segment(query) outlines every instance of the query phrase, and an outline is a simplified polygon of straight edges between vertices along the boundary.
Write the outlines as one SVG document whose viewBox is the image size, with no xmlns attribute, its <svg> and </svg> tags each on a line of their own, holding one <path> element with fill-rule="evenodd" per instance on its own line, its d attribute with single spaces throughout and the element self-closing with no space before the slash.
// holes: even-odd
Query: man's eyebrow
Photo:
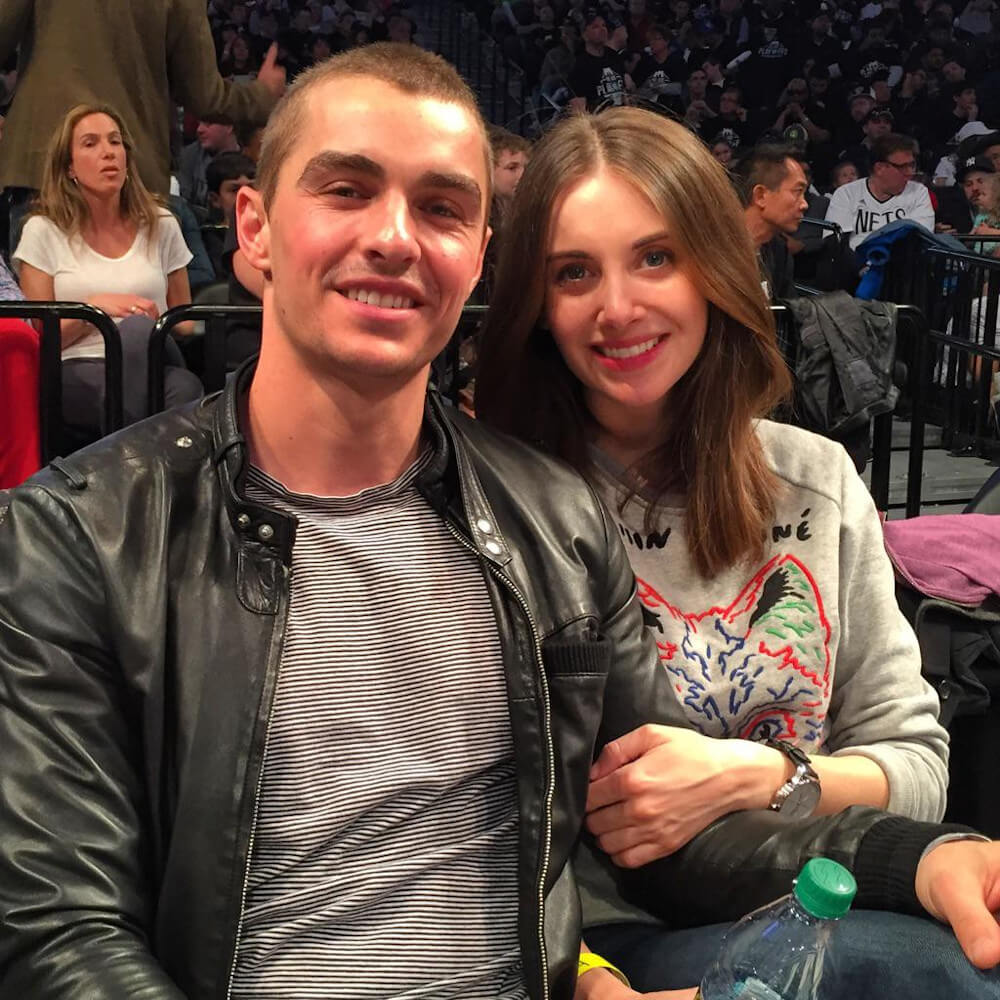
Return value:
<svg viewBox="0 0 1000 1000">
<path fill-rule="evenodd" d="M 428 171 L 421 176 L 420 181 L 422 186 L 437 188 L 448 189 L 465 194 L 475 199 L 477 208 L 481 204 L 483 196 L 480 186 L 473 178 L 461 173 L 450 172 Z"/>
<path fill-rule="evenodd" d="M 325 150 L 312 157 L 304 167 L 298 181 L 299 186 L 309 188 L 316 187 L 328 173 L 345 170 L 369 176 L 374 179 L 381 180 L 385 178 L 385 170 L 380 164 L 363 154 L 338 152 L 333 150 Z"/>
</svg>

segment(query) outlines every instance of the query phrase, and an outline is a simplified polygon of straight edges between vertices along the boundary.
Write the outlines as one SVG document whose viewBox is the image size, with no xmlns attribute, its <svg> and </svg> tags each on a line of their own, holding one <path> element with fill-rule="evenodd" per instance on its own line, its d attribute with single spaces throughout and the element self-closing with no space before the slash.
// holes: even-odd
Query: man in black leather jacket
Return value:
<svg viewBox="0 0 1000 1000">
<path fill-rule="evenodd" d="M 484 131 L 471 94 L 436 58 L 399 46 L 377 46 L 338 57 L 299 81 L 268 127 L 256 191 L 242 190 L 237 209 L 241 247 L 265 277 L 262 354 L 217 397 L 159 416 L 54 464 L 0 505 L 0 994 L 5 997 L 176 1000 L 263 995 L 243 986 L 254 867 L 271 806 L 268 761 L 282 688 L 304 541 L 297 518 L 258 497 L 262 475 L 299 498 L 358 497 L 410 473 L 420 500 L 446 529 L 455 553 L 478 566 L 499 653 L 515 793 L 516 862 L 509 873 L 517 955 L 502 995 L 564 1000 L 635 995 L 603 969 L 577 976 L 581 917 L 569 858 L 580 836 L 590 763 L 601 746 L 644 723 L 685 724 L 644 630 L 626 557 L 598 501 L 570 470 L 443 407 L 426 389 L 430 361 L 446 342 L 481 268 L 490 191 Z M 983 966 L 1000 960 L 1000 933 L 987 910 L 1000 860 L 993 846 L 961 840 L 920 856 L 941 835 L 968 833 L 857 808 L 833 817 L 791 824 L 775 814 L 737 813 L 714 824 L 681 850 L 624 879 L 623 891 L 696 920 L 725 919 L 784 892 L 805 858 L 824 853 L 851 865 L 859 879 L 859 904 L 951 917 L 967 950 Z M 282 997 L 299 997 L 343 958 L 353 978 L 326 996 L 387 995 L 364 949 L 345 939 L 277 990 Z M 435 983 L 434 957 L 452 946 L 431 927 L 413 935 L 422 964 L 408 957 L 412 988 Z M 342 762 L 333 732 L 317 751 L 336 778 Z M 464 627 L 472 595 L 454 593 L 450 618 Z M 326 687 L 302 716 L 325 709 L 341 692 Z M 491 929 L 489 899 L 466 922 Z M 434 778 L 419 756 L 411 788 Z"/>
</svg>

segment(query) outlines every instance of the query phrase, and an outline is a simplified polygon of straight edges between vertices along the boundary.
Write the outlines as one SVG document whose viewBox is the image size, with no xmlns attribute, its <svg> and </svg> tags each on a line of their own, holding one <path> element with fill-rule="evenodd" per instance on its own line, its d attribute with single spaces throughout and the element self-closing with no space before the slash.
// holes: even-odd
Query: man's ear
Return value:
<svg viewBox="0 0 1000 1000">
<path fill-rule="evenodd" d="M 763 211 L 766 201 L 767 196 L 769 192 L 765 185 L 761 184 L 755 184 L 751 191 L 751 204 L 759 210 Z"/>
<path fill-rule="evenodd" d="M 208 191 L 208 200 L 210 208 L 219 208 L 221 203 L 219 193 L 212 191 Z"/>
<path fill-rule="evenodd" d="M 238 241 L 244 255 L 250 264 L 270 279 L 271 264 L 269 224 L 261 193 L 249 186 L 243 186 L 237 193 L 235 209 L 235 223 Z"/>
</svg>

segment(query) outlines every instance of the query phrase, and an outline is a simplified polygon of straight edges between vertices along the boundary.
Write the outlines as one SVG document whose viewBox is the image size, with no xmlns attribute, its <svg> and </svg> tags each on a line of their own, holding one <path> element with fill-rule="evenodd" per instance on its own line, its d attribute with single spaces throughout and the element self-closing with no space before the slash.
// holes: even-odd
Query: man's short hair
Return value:
<svg viewBox="0 0 1000 1000">
<path fill-rule="evenodd" d="M 397 42 L 379 42 L 336 54 L 298 75 L 272 113 L 264 133 L 257 173 L 257 177 L 265 208 L 269 208 L 276 192 L 278 173 L 302 131 L 309 92 L 329 82 L 347 77 L 368 77 L 390 85 L 409 95 L 432 98 L 462 106 L 482 133 L 487 184 L 491 184 L 492 160 L 484 122 L 475 95 L 453 66 L 441 57 L 412 44 Z M 492 192 L 486 190 L 487 204 Z"/>
<path fill-rule="evenodd" d="M 874 140 L 871 145 L 871 161 L 875 163 L 888 161 L 888 157 L 896 153 L 901 152 L 916 154 L 917 145 L 915 140 L 911 137 L 897 133 L 890 133 Z"/>
<path fill-rule="evenodd" d="M 739 159 L 732 171 L 739 197 L 743 206 L 747 207 L 751 202 L 753 189 L 759 184 L 764 186 L 768 191 L 775 191 L 787 177 L 789 172 L 788 161 L 800 161 L 800 152 L 788 144 L 769 143 L 756 146 Z"/>
<path fill-rule="evenodd" d="M 224 182 L 238 179 L 241 175 L 251 180 L 255 177 L 256 165 L 250 158 L 239 152 L 226 152 L 215 157 L 207 164 L 205 173 L 208 192 L 218 194 Z"/>
<path fill-rule="evenodd" d="M 530 154 L 532 144 L 525 138 L 497 125 L 490 125 L 487 130 L 492 154 L 495 163 L 502 152 L 521 153 Z"/>
</svg>

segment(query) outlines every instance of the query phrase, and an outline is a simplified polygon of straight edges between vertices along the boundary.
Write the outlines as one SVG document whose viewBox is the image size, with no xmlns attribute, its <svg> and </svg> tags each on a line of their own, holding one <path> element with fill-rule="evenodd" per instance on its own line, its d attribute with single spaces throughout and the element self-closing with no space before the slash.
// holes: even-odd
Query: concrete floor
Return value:
<svg viewBox="0 0 1000 1000">
<path fill-rule="evenodd" d="M 928 427 L 925 436 L 921 497 L 921 514 L 959 513 L 987 479 L 996 471 L 997 463 L 978 456 L 966 455 L 954 456 L 940 446 L 940 434 L 936 428 Z M 890 467 L 889 519 L 903 518 L 903 509 L 892 509 L 892 505 L 905 503 L 908 478 L 907 474 L 909 426 L 907 421 L 895 420 L 893 431 L 893 450 Z M 870 484 L 870 465 L 862 476 Z"/>
</svg>

